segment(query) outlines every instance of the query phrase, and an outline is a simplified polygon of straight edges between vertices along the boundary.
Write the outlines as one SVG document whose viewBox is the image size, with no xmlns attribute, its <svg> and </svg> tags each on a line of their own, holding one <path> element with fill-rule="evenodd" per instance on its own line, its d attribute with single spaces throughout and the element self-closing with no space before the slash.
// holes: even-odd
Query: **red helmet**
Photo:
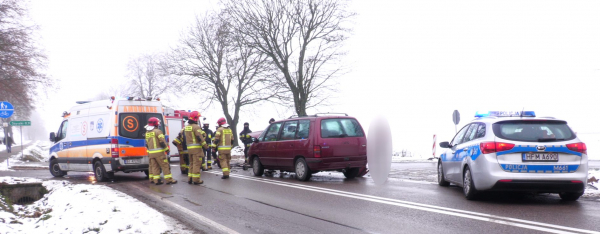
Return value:
<svg viewBox="0 0 600 234">
<path fill-rule="evenodd" d="M 201 116 L 200 112 L 196 111 L 192 111 L 194 112 L 191 112 L 188 118 L 196 122 L 198 122 L 199 118 L 200 116 L 201 118 Z"/>
<path fill-rule="evenodd" d="M 217 124 L 219 125 L 223 125 L 227 123 L 225 118 L 223 117 L 222 117 L 218 119 Z"/>
<path fill-rule="evenodd" d="M 159 119 L 155 117 L 152 117 L 148 119 L 148 125 L 151 126 L 159 127 L 160 123 L 160 120 Z"/>
</svg>

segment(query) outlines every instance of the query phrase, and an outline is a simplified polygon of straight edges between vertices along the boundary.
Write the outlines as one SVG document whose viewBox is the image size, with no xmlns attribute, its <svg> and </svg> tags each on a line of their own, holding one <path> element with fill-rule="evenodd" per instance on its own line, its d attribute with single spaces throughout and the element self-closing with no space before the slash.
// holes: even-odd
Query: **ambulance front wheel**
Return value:
<svg viewBox="0 0 600 234">
<path fill-rule="evenodd" d="M 51 160 L 49 168 L 51 173 L 54 177 L 62 177 L 67 174 L 67 173 L 61 170 L 59 166 L 58 162 L 59 161 L 55 158 Z"/>
</svg>

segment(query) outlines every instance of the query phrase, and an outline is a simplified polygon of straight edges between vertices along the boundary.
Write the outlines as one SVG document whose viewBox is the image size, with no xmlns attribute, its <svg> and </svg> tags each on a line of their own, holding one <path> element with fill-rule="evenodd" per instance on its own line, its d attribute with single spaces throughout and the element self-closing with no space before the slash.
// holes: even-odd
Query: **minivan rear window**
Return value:
<svg viewBox="0 0 600 234">
<path fill-rule="evenodd" d="M 350 137 L 365 137 L 362 129 L 358 122 L 354 119 L 326 119 L 321 121 L 321 138 L 329 138 Z"/>
<path fill-rule="evenodd" d="M 148 125 L 147 124 L 148 119 L 152 117 L 156 117 L 161 120 L 160 129 L 165 134 L 164 120 L 162 114 L 156 113 L 123 113 L 119 115 L 119 136 L 135 139 L 145 139 L 146 128 L 145 130 L 144 126 Z"/>
<path fill-rule="evenodd" d="M 576 137 L 565 121 L 532 121 L 530 120 L 526 121 L 518 120 L 516 121 L 505 121 L 496 123 L 492 125 L 493 131 L 496 136 L 503 139 L 509 140 L 531 142 L 541 142 L 564 141 L 575 139 Z"/>
</svg>

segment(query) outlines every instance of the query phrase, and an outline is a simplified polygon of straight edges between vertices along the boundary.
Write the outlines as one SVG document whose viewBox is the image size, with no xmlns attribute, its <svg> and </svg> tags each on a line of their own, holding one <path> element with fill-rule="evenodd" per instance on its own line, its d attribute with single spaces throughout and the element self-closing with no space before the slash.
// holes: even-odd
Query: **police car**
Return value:
<svg viewBox="0 0 600 234">
<path fill-rule="evenodd" d="M 566 121 L 548 117 L 536 117 L 534 111 L 491 111 L 489 112 L 477 112 L 474 119 L 460 130 L 450 142 L 441 142 L 440 147 L 445 148 L 438 163 L 438 185 L 447 187 L 451 182 L 462 187 L 465 197 L 470 200 L 475 199 L 479 191 L 522 191 L 544 193 L 558 193 L 562 200 L 575 201 L 583 194 L 588 173 L 588 159 L 586 145 L 578 139 L 574 132 L 568 126 Z"/>
</svg>

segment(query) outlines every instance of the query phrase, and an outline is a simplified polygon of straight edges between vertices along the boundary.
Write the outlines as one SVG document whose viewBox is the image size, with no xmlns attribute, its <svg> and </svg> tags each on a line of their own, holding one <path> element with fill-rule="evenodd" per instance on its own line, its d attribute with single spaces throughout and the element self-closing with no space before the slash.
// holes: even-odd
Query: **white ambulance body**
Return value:
<svg viewBox="0 0 600 234">
<path fill-rule="evenodd" d="M 113 177 L 115 172 L 144 172 L 148 175 L 149 161 L 145 141 L 145 126 L 149 118 L 156 117 L 161 120 L 161 130 L 168 135 L 168 128 L 164 122 L 163 109 L 160 101 L 136 99 L 130 98 L 126 100 L 112 100 L 88 102 L 84 102 L 71 108 L 69 112 L 65 114 L 64 119 L 57 133 L 50 133 L 50 140 L 55 143 L 50 150 L 50 171 L 53 176 L 65 176 L 68 171 L 89 172 L 94 172 L 97 181 L 104 181 Z M 170 136 L 166 135 L 167 142 Z"/>
</svg>

